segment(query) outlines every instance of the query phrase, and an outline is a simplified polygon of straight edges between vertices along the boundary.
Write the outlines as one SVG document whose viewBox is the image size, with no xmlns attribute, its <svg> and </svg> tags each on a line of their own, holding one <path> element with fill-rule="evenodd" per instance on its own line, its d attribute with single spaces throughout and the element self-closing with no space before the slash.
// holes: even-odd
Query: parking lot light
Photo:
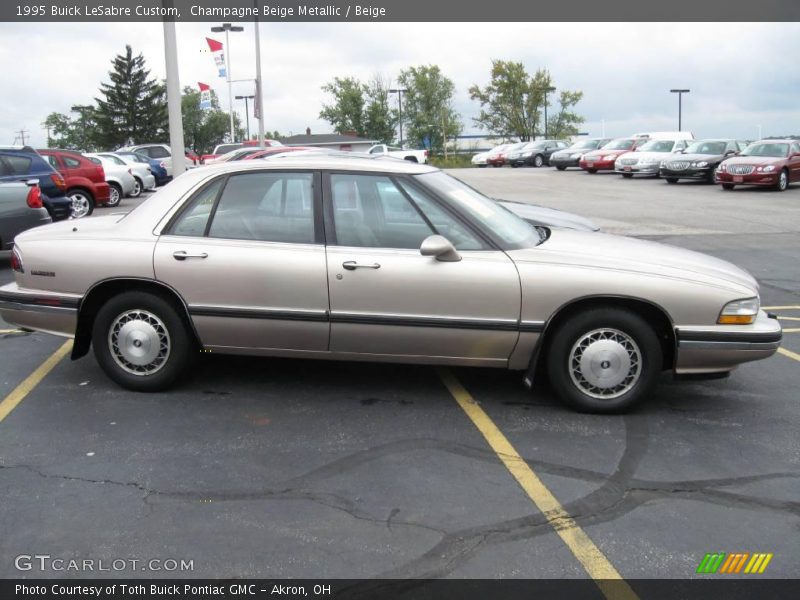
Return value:
<svg viewBox="0 0 800 600">
<path fill-rule="evenodd" d="M 678 94 L 679 102 L 678 127 L 678 131 L 681 131 L 682 123 L 682 95 L 691 91 L 690 89 L 671 89 L 670 92 Z"/>
</svg>

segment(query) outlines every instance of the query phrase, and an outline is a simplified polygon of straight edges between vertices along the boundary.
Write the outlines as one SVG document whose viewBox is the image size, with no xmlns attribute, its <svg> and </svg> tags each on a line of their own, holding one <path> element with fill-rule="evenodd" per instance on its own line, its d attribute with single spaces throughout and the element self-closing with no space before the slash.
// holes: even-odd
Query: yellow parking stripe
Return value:
<svg viewBox="0 0 800 600">
<path fill-rule="evenodd" d="M 43 363 L 0 402 L 0 422 L 2 422 L 14 409 L 44 378 L 72 349 L 73 341 L 69 340 L 59 348 Z"/>
<path fill-rule="evenodd" d="M 638 597 L 607 558 L 569 514 L 531 468 L 519 454 L 492 420 L 448 369 L 439 369 L 439 376 L 451 394 L 483 436 L 498 457 L 535 505 L 543 514 L 556 532 L 609 600 L 638 600 Z"/>
<path fill-rule="evenodd" d="M 791 351 L 781 347 L 777 351 L 781 354 L 788 357 L 800 362 L 800 354 Z"/>
<path fill-rule="evenodd" d="M 771 306 L 761 307 L 762 309 L 767 310 L 800 310 L 800 305 L 795 305 L 793 306 Z"/>
<path fill-rule="evenodd" d="M 17 329 L 0 329 L 0 335 L 5 334 L 18 333 L 22 331 L 18 329 Z"/>
<path fill-rule="evenodd" d="M 796 321 L 800 321 L 800 317 L 794 317 L 778 316 L 778 320 Z"/>
<path fill-rule="evenodd" d="M 800 332 L 800 328 L 787 328 L 782 330 L 784 334 L 785 333 L 796 333 Z"/>
<path fill-rule="evenodd" d="M 764 573 L 769 563 L 773 557 L 773 553 L 768 553 L 765 557 L 763 562 L 759 565 L 758 573 Z"/>
</svg>

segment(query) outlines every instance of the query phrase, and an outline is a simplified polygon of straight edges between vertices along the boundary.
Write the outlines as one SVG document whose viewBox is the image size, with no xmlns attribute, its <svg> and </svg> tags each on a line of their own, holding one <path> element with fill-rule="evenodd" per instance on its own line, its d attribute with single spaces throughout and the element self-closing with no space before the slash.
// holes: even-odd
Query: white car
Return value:
<svg viewBox="0 0 800 600">
<path fill-rule="evenodd" d="M 428 151 L 424 150 L 402 149 L 404 148 L 393 147 L 383 144 L 371 146 L 367 153 L 371 155 L 383 155 L 418 163 L 425 164 L 428 162 Z"/>
<path fill-rule="evenodd" d="M 476 154 L 472 157 L 471 162 L 473 166 L 481 167 L 482 168 L 487 166 L 487 159 L 490 153 L 491 152 L 487 151 Z"/>
<path fill-rule="evenodd" d="M 136 185 L 136 181 L 130 167 L 120 159 L 115 157 L 110 158 L 96 153 L 83 154 L 91 161 L 102 165 L 105 173 L 106 181 L 110 187 L 110 193 L 109 200 L 106 205 L 110 207 L 114 207 L 118 205 L 123 197 L 131 195 L 135 189 Z"/>
<path fill-rule="evenodd" d="M 133 191 L 130 196 L 135 198 L 141 195 L 142 191 L 147 190 L 155 190 L 156 186 L 156 180 L 148 165 L 134 160 L 126 156 L 121 156 L 115 153 L 98 153 L 98 156 L 106 157 L 112 160 L 118 160 L 129 166 L 135 179 L 136 185 Z"/>
<path fill-rule="evenodd" d="M 658 177 L 661 162 L 687 147 L 692 140 L 682 139 L 652 139 L 640 146 L 636 150 L 622 154 L 615 160 L 615 172 L 621 174 L 626 178 L 631 178 L 637 174 Z"/>
</svg>

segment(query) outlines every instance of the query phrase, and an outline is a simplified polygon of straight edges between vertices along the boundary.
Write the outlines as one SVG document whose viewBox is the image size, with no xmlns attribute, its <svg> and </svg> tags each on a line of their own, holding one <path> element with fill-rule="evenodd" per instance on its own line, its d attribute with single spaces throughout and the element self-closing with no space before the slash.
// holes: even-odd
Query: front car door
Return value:
<svg viewBox="0 0 800 600">
<path fill-rule="evenodd" d="M 518 274 L 512 261 L 419 188 L 388 175 L 343 173 L 324 174 L 325 227 L 327 244 L 331 329 L 330 351 L 343 355 L 367 355 L 375 360 L 383 357 L 423 362 L 505 365 L 517 341 L 520 310 L 520 286 Z M 443 262 L 420 253 L 421 242 L 435 233 L 448 238 L 460 252 L 461 261 Z"/>
<path fill-rule="evenodd" d="M 224 348 L 226 352 L 269 354 L 269 350 L 326 352 L 329 340 L 328 299 L 325 249 L 322 240 L 318 175 L 311 172 L 295 171 L 278 172 L 265 170 L 220 176 L 204 185 L 167 226 L 156 246 L 154 258 L 156 277 L 176 289 L 184 299 L 201 341 L 207 349 Z"/>
<path fill-rule="evenodd" d="M 790 157 L 788 160 L 788 164 L 790 172 L 790 182 L 800 182 L 800 142 L 795 142 L 791 144 L 790 151 Z"/>
</svg>

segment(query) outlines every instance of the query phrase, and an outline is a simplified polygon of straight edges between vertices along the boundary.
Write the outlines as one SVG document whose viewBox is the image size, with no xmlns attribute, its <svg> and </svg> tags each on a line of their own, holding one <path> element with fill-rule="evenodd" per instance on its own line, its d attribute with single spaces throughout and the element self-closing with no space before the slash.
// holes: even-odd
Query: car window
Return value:
<svg viewBox="0 0 800 600">
<path fill-rule="evenodd" d="M 380 147 L 375 147 L 370 150 L 370 154 L 379 154 L 383 152 L 383 149 Z"/>
<path fill-rule="evenodd" d="M 209 237 L 288 243 L 303 243 L 310 244 L 315 242 L 313 207 L 313 176 L 309 173 L 282 173 L 264 172 L 233 175 L 228 179 L 219 201 L 209 229 Z"/>
<path fill-rule="evenodd" d="M 170 156 L 170 153 L 164 148 L 160 146 L 152 146 L 154 147 L 145 148 L 140 151 L 143 152 L 152 158 L 165 158 Z"/>
<path fill-rule="evenodd" d="M 27 157 L 11 154 L 7 154 L 5 158 L 12 175 L 24 175 L 30 173 L 31 159 Z"/>
<path fill-rule="evenodd" d="M 211 184 L 205 187 L 191 200 L 187 209 L 182 212 L 177 220 L 170 229 L 168 234 L 181 236 L 202 237 L 205 233 L 209 217 L 213 207 L 214 202 L 223 183 L 224 179 L 220 178 Z"/>
<path fill-rule="evenodd" d="M 477 237 L 463 224 L 442 208 L 431 198 L 413 186 L 401 182 L 402 187 L 434 227 L 436 232 L 446 238 L 459 250 L 485 250 L 490 248 Z"/>
<path fill-rule="evenodd" d="M 57 159 L 54 155 L 45 155 L 44 157 L 54 169 L 60 169 Z"/>
<path fill-rule="evenodd" d="M 791 153 L 800 153 L 800 143 L 793 143 L 791 147 Z"/>
<path fill-rule="evenodd" d="M 116 165 L 124 166 L 126 163 L 118 157 L 113 155 L 114 154 L 103 154 L 101 156 L 110 162 Z"/>
<path fill-rule="evenodd" d="M 344 246 L 396 248 L 401 249 L 418 249 L 424 239 L 435 233 L 416 208 L 387 176 L 350 175 L 336 174 L 331 176 L 332 199 L 334 218 L 334 227 L 338 244 Z"/>
<path fill-rule="evenodd" d="M 61 156 L 64 163 L 67 168 L 79 168 L 81 165 L 80 161 L 68 156 Z"/>
<path fill-rule="evenodd" d="M 102 161 L 99 158 L 91 156 L 87 156 L 86 158 L 90 161 L 98 165 L 102 165 Z"/>
</svg>

